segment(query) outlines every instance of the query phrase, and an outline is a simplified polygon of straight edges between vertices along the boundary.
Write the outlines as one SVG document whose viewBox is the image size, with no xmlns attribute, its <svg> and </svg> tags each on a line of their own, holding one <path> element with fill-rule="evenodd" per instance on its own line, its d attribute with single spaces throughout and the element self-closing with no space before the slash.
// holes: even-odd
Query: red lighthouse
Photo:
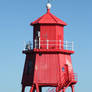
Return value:
<svg viewBox="0 0 92 92">
<path fill-rule="evenodd" d="M 73 71 L 72 63 L 71 58 L 71 54 L 73 54 L 74 53 L 73 48 L 73 42 L 64 41 L 64 26 L 68 25 L 67 24 L 55 16 L 50 12 L 51 5 L 49 2 L 47 5 L 47 10 L 46 14 L 45 14 L 30 24 L 33 26 L 33 49 L 30 48 L 30 44 L 28 44 L 27 43 L 26 48 L 23 52 L 26 56 L 25 62 L 23 75 L 22 80 L 22 92 L 24 92 L 26 86 L 30 86 L 31 87 L 30 92 L 34 92 L 36 89 L 36 92 L 42 92 L 42 87 L 55 87 L 55 90 L 48 90 L 48 92 L 65 92 L 65 89 L 70 86 L 71 86 L 72 90 L 72 92 L 74 92 L 74 86 L 77 82 L 77 78 L 75 73 Z"/>
</svg>

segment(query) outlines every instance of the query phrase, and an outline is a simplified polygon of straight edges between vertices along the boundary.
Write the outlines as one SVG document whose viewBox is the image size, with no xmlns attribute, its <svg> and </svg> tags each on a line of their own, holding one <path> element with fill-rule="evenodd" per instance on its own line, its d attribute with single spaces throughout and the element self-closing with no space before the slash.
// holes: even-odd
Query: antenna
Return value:
<svg viewBox="0 0 92 92">
<path fill-rule="evenodd" d="M 50 3 L 50 0 L 48 0 L 48 3 Z"/>
<path fill-rule="evenodd" d="M 48 0 L 48 3 L 50 3 L 50 1 L 56 1 L 54 0 Z"/>
</svg>

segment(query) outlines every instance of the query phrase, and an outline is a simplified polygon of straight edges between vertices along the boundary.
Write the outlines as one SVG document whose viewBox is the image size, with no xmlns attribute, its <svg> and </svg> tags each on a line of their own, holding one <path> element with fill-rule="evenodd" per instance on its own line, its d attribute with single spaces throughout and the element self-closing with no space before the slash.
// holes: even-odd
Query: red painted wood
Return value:
<svg viewBox="0 0 92 92">
<path fill-rule="evenodd" d="M 52 83 L 56 83 L 57 85 L 59 77 L 58 74 L 59 70 L 58 65 L 59 67 L 58 60 L 58 55 L 56 54 L 48 54 L 50 55 L 46 54 L 42 54 L 42 56 L 38 56 L 40 55 L 38 53 L 36 56 L 35 68 L 35 72 L 34 81 L 36 83 L 48 83 L 48 84 Z"/>
</svg>

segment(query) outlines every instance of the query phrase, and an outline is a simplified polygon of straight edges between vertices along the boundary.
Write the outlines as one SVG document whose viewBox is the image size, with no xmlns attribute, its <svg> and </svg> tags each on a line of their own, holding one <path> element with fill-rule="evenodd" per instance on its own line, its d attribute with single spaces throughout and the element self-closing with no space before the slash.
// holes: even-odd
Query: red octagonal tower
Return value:
<svg viewBox="0 0 92 92">
<path fill-rule="evenodd" d="M 47 13 L 42 16 L 35 21 L 30 24 L 33 26 L 33 49 L 30 48 L 30 44 L 28 44 L 27 43 L 26 48 L 23 52 L 25 55 L 26 53 L 26 58 L 25 62 L 23 75 L 22 80 L 22 92 L 24 92 L 26 86 L 31 86 L 30 92 L 34 92 L 36 89 L 36 92 L 42 92 L 42 87 L 46 87 L 48 86 L 55 87 L 57 88 L 53 91 L 54 90 L 48 90 L 48 92 L 65 92 L 65 89 L 70 86 L 71 86 L 72 90 L 72 92 L 74 92 L 74 86 L 77 82 L 77 78 L 75 72 L 74 74 L 71 60 L 71 54 L 73 54 L 74 53 L 73 48 L 73 42 L 64 41 L 64 26 L 68 25 L 67 24 L 52 14 L 51 15 L 50 8 L 50 3 L 48 3 L 47 6 Z"/>
</svg>

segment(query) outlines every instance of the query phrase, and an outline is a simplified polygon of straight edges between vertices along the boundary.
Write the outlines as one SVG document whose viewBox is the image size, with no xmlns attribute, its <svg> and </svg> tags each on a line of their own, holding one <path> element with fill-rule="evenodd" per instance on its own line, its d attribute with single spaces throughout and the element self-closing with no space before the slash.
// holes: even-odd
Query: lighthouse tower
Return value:
<svg viewBox="0 0 92 92">
<path fill-rule="evenodd" d="M 73 47 L 73 42 L 64 41 L 64 26 L 68 25 L 60 19 L 55 16 L 50 12 L 51 5 L 49 2 L 46 7 L 47 7 L 47 11 L 46 14 L 45 14 L 30 24 L 33 26 L 33 49 L 31 49 L 30 44 L 27 44 L 25 50 L 23 50 L 23 52 L 26 56 L 24 68 L 22 79 L 22 92 L 25 92 L 25 88 L 26 86 L 30 86 L 30 92 L 35 92 L 36 89 L 36 92 L 42 92 L 42 87 L 55 87 L 55 90 L 48 90 L 48 92 L 65 92 L 65 89 L 70 86 L 72 90 L 72 92 L 74 92 L 74 86 L 77 82 L 77 75 L 74 73 L 72 65 L 71 56 L 74 52 Z"/>
</svg>

